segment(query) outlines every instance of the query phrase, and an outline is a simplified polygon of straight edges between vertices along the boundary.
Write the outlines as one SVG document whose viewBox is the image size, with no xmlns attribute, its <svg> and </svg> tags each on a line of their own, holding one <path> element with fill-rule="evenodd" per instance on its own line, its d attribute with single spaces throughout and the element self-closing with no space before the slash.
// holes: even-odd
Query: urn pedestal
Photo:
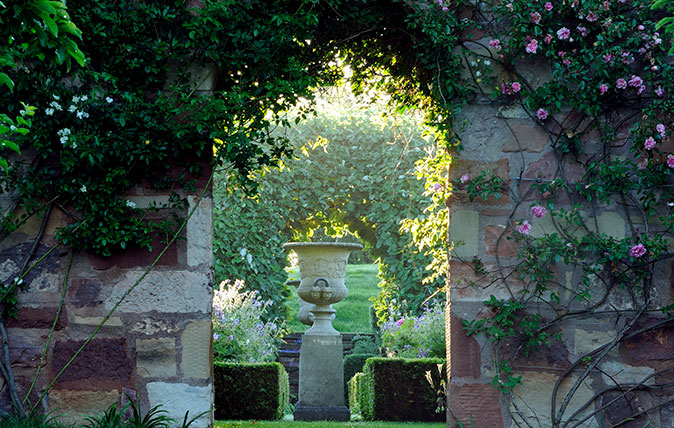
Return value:
<svg viewBox="0 0 674 428">
<path fill-rule="evenodd" d="M 343 347 L 341 335 L 332 325 L 335 312 L 331 305 L 344 299 L 348 293 L 344 281 L 349 253 L 354 250 L 363 248 L 360 244 L 332 243 L 298 243 L 283 244 L 285 249 L 294 250 L 298 257 L 301 278 L 297 291 L 302 300 L 315 305 L 311 310 L 313 317 L 313 326 L 304 333 L 300 350 L 299 395 L 293 419 L 307 421 L 324 420 L 349 421 L 350 413 L 344 402 L 343 380 Z"/>
</svg>

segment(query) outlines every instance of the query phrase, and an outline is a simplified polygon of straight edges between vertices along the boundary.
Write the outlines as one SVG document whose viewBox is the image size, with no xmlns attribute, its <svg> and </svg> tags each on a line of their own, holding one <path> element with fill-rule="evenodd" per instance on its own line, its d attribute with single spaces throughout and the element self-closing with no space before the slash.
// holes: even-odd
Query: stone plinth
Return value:
<svg viewBox="0 0 674 428">
<path fill-rule="evenodd" d="M 299 372 L 300 382 L 299 397 L 293 419 L 306 421 L 323 420 L 349 421 L 350 413 L 344 402 L 343 381 L 343 347 L 341 335 L 308 335 L 304 334 L 300 352 L 300 367 Z"/>
</svg>

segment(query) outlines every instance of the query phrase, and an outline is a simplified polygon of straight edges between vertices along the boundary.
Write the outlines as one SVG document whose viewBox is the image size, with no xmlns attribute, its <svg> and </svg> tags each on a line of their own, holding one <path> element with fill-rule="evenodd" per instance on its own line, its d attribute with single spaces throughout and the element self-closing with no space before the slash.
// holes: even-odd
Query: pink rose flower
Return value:
<svg viewBox="0 0 674 428">
<path fill-rule="evenodd" d="M 646 254 L 647 251 L 645 246 L 642 244 L 635 244 L 630 250 L 630 256 L 634 258 L 639 258 Z"/>
<path fill-rule="evenodd" d="M 536 206 L 531 207 L 531 211 L 534 217 L 536 218 L 540 218 L 544 217 L 547 213 L 547 209 L 545 207 L 538 205 L 534 205 Z"/>
<path fill-rule="evenodd" d="M 641 85 L 638 89 L 637 91 L 637 95 L 640 95 L 645 91 L 646 87 L 645 85 Z"/>
<path fill-rule="evenodd" d="M 537 50 L 538 46 L 538 41 L 535 39 L 533 39 L 527 44 L 525 49 L 527 53 L 535 54 Z"/>
<path fill-rule="evenodd" d="M 659 97 L 660 97 L 664 96 L 665 92 L 662 88 L 663 87 L 659 86 L 655 89 L 655 94 Z"/>
<path fill-rule="evenodd" d="M 667 166 L 670 168 L 674 168 L 674 155 L 670 154 L 667 157 Z"/>
<path fill-rule="evenodd" d="M 632 75 L 628 83 L 630 86 L 635 87 L 640 87 L 643 83 L 643 79 L 638 76 L 634 75 Z"/>
<path fill-rule="evenodd" d="M 642 31 L 646 28 L 642 25 L 638 25 L 637 29 L 640 31 Z"/>
<path fill-rule="evenodd" d="M 531 225 L 527 222 L 529 221 L 524 220 L 522 224 L 518 227 L 518 232 L 524 235 L 529 235 L 531 231 Z"/>
<path fill-rule="evenodd" d="M 538 119 L 542 120 L 546 120 L 548 116 L 548 112 L 544 109 L 543 108 L 539 108 L 537 111 L 536 116 L 537 114 Z"/>
<path fill-rule="evenodd" d="M 569 38 L 570 36 L 570 31 L 568 28 L 564 27 L 563 27 L 557 31 L 557 37 L 561 40 L 565 40 Z"/>
<path fill-rule="evenodd" d="M 599 89 L 601 94 L 605 94 L 608 90 L 608 88 L 609 88 L 607 84 L 601 84 Z"/>
<path fill-rule="evenodd" d="M 616 82 L 616 87 L 620 89 L 624 89 L 627 87 L 627 83 L 625 79 L 621 78 L 618 78 Z"/>
<path fill-rule="evenodd" d="M 550 11 L 554 8 L 553 7 L 552 3 L 548 2 L 546 3 L 545 3 L 544 7 L 546 11 Z"/>
<path fill-rule="evenodd" d="M 594 12 L 590 12 L 586 17 L 587 21 L 591 22 L 595 22 L 597 20 L 597 16 Z"/>
<path fill-rule="evenodd" d="M 513 82 L 511 86 L 513 94 L 514 93 L 516 93 L 520 91 L 521 89 L 521 84 L 518 82 Z"/>
<path fill-rule="evenodd" d="M 465 174 L 460 177 L 460 182 L 464 184 L 469 181 L 469 176 L 466 174 Z"/>
<path fill-rule="evenodd" d="M 502 48 L 500 44 L 500 40 L 498 39 L 494 39 L 489 42 L 489 46 L 490 46 L 494 48 L 498 51 L 500 51 Z"/>
<path fill-rule="evenodd" d="M 664 138 L 666 134 L 666 129 L 664 124 L 661 123 L 656 125 L 656 130 L 662 138 Z"/>
<path fill-rule="evenodd" d="M 586 37 L 587 35 L 587 28 L 582 26 L 578 26 L 577 29 L 581 34 L 582 37 Z"/>
<path fill-rule="evenodd" d="M 653 137 L 649 137 L 645 140 L 644 144 L 644 148 L 647 150 L 651 150 L 656 146 L 656 142 L 654 138 Z"/>
<path fill-rule="evenodd" d="M 572 62 L 568 59 L 564 59 L 562 62 L 565 66 L 569 66 L 571 63 Z"/>
<path fill-rule="evenodd" d="M 530 14 L 530 21 L 535 24 L 537 24 L 540 22 L 541 18 L 541 17 L 540 13 L 536 12 L 534 12 Z"/>
<path fill-rule="evenodd" d="M 546 34 L 545 38 L 544 36 L 544 41 L 546 44 L 550 44 L 551 43 L 553 38 L 551 34 Z"/>
</svg>

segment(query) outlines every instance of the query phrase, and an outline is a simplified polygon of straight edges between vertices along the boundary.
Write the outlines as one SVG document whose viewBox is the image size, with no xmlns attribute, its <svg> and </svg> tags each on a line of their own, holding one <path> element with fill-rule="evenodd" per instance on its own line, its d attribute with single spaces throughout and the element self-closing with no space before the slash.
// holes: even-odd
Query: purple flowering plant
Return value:
<svg viewBox="0 0 674 428">
<path fill-rule="evenodd" d="M 380 328 L 383 346 L 387 355 L 391 357 L 416 358 L 425 358 L 430 357 L 445 358 L 446 354 L 445 339 L 445 326 L 444 303 L 435 299 L 431 302 L 426 302 L 420 315 L 402 314 L 396 311 L 390 314 L 389 321 L 384 322 Z"/>
<path fill-rule="evenodd" d="M 245 290 L 245 283 L 241 280 L 231 281 L 227 280 L 222 282 L 214 292 L 212 311 L 214 360 L 218 361 L 241 362 L 267 362 L 276 360 L 277 351 L 284 332 L 283 326 L 271 321 L 262 321 L 265 312 L 272 304 L 271 300 L 265 301 L 260 299 L 257 291 Z"/>
</svg>

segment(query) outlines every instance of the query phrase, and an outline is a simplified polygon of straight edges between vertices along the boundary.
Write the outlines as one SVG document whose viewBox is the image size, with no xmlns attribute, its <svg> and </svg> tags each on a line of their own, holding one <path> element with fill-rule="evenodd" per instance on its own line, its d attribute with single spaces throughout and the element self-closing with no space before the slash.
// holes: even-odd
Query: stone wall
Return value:
<svg viewBox="0 0 674 428">
<path fill-rule="evenodd" d="M 196 196 L 206 183 L 203 178 L 195 194 L 186 195 L 190 209 L 198 204 L 182 235 L 166 252 L 155 267 L 124 300 L 43 398 L 40 407 L 54 415 L 63 415 L 68 422 L 80 419 L 83 413 L 92 414 L 103 410 L 112 404 L 124 402 L 126 393 L 138 397 L 143 410 L 162 403 L 170 416 L 181 422 L 187 410 L 192 417 L 211 408 L 213 395 L 211 338 L 212 260 L 212 201 L 209 190 L 200 202 Z M 29 399 L 34 402 L 90 335 L 153 262 L 163 248 L 159 242 L 153 242 L 153 252 L 142 249 L 130 249 L 109 258 L 76 252 L 66 281 L 68 250 L 60 246 L 30 273 L 18 297 L 18 316 L 8 323 L 10 355 L 21 397 L 25 396 L 39 366 L 40 372 Z M 23 227 L 0 244 L 3 280 L 14 275 L 42 221 L 34 217 Z M 45 236 L 40 243 L 36 256 L 44 255 L 56 242 L 53 237 L 55 229 L 68 220 L 56 207 L 51 214 Z M 137 187 L 125 197 L 141 208 L 154 201 L 164 202 L 168 197 L 148 188 Z M 59 305 L 65 279 L 65 300 L 44 360 L 41 356 Z M 212 426 L 212 413 L 201 417 L 196 426 Z M 8 387 L 2 384 L 2 402 L 6 406 L 8 402 Z"/>
<path fill-rule="evenodd" d="M 559 167 L 558 158 L 551 150 L 547 135 L 519 105 L 497 104 L 486 98 L 477 98 L 463 109 L 461 139 L 464 149 L 456 155 L 451 176 L 452 183 L 465 173 L 474 178 L 480 171 L 489 169 L 504 180 L 506 187 L 500 198 L 477 199 L 471 202 L 460 186 L 450 199 L 451 213 L 450 240 L 464 242 L 452 253 L 448 316 L 448 358 L 450 362 L 449 414 L 467 426 L 478 428 L 496 428 L 522 426 L 551 427 L 552 392 L 558 378 L 566 373 L 566 380 L 560 385 L 556 403 L 557 410 L 570 387 L 587 365 L 577 364 L 587 352 L 611 342 L 631 318 L 628 311 L 621 317 L 598 316 L 567 320 L 559 325 L 562 342 L 553 340 L 551 345 L 513 362 L 513 376 L 522 376 L 522 384 L 515 388 L 512 400 L 490 385 L 497 372 L 495 346 L 480 336 L 467 336 L 461 321 L 484 318 L 493 315 L 482 302 L 494 295 L 503 298 L 519 291 L 522 285 L 517 276 L 494 282 L 475 272 L 474 255 L 480 259 L 487 271 L 495 272 L 517 262 L 517 245 L 510 239 L 517 218 L 526 218 L 532 225 L 532 237 L 555 230 L 549 215 L 541 219 L 532 218 L 528 207 L 542 196 L 531 185 L 535 182 L 552 178 Z M 663 328 L 620 342 L 577 388 L 565 414 L 568 420 L 577 421 L 579 427 L 612 426 L 630 415 L 672 398 L 672 389 L 646 391 L 641 387 L 609 406 L 616 393 L 608 393 L 572 417 L 573 412 L 596 394 L 618 383 L 666 384 L 674 380 L 671 372 L 648 378 L 659 370 L 674 366 L 674 327 L 671 322 Z M 629 230 L 623 209 L 612 205 L 600 204 L 588 213 L 600 231 L 612 237 L 623 238 Z M 656 270 L 658 289 L 651 309 L 670 301 L 674 294 L 674 264 L 665 263 Z M 620 426 L 642 428 L 650 421 L 659 428 L 674 427 L 674 406 L 671 402 L 661 408 Z M 578 273 L 560 264 L 554 278 L 561 284 L 571 287 L 578 286 Z M 584 172 L 576 166 L 565 165 L 565 172 L 571 181 L 580 180 Z M 631 309 L 616 293 L 605 307 Z M 596 416 L 580 421 L 605 404 L 605 421 Z M 662 319 L 662 314 L 654 310 L 643 323 L 655 323 Z M 541 306 L 538 310 L 544 317 L 553 315 Z"/>
</svg>

